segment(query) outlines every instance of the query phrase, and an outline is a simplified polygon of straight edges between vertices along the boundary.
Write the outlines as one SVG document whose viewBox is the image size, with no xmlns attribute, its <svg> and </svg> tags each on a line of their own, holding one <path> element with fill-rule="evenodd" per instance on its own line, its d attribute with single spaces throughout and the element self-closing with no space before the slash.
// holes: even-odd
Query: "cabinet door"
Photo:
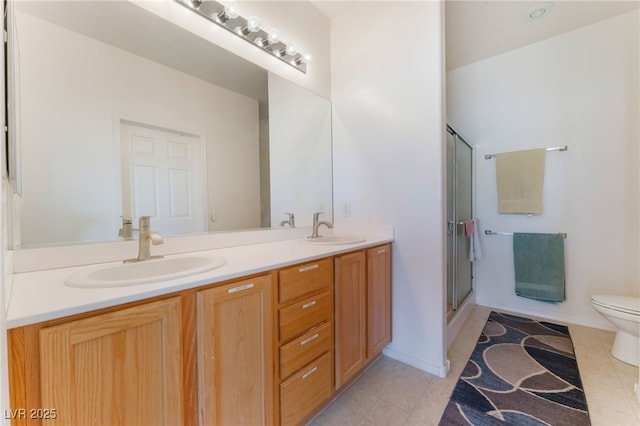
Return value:
<svg viewBox="0 0 640 426">
<path fill-rule="evenodd" d="M 365 366 L 366 334 L 366 279 L 365 252 L 361 251 L 336 257 L 335 262 L 336 273 L 335 292 L 336 315 L 335 313 L 336 387 L 339 388 L 360 371 Z"/>
<path fill-rule="evenodd" d="M 56 409 L 56 418 L 45 422 L 49 424 L 72 425 L 176 425 L 182 423 L 182 397 L 181 306 L 179 298 L 172 298 L 75 321 L 69 323 L 42 329 L 40 333 L 40 355 L 41 399 L 42 407 Z"/>
<path fill-rule="evenodd" d="M 198 321 L 197 325 L 198 357 L 198 377 L 201 425 L 248 425 L 255 426 L 273 424 L 273 386 L 274 374 L 273 359 L 272 284 L 270 274 L 198 292 L 197 299 Z"/>
<path fill-rule="evenodd" d="M 368 331 L 367 358 L 370 359 L 380 354 L 382 350 L 391 340 L 391 245 L 386 245 L 372 248 L 367 251 L 367 292 L 368 314 Z"/>
</svg>

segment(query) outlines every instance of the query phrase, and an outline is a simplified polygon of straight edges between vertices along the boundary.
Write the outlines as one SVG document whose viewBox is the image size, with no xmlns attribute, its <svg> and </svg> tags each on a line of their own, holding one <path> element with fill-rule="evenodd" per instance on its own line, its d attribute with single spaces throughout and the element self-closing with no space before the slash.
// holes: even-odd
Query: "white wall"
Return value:
<svg viewBox="0 0 640 426">
<path fill-rule="evenodd" d="M 569 235 L 565 242 L 566 281 L 566 303 L 550 304 L 517 297 L 514 292 L 513 265 L 510 236 L 484 236 L 484 257 L 476 266 L 477 302 L 483 305 L 575 323 L 607 328 L 607 323 L 590 307 L 591 294 L 600 293 L 638 296 L 640 279 L 639 198 L 639 78 L 639 12 L 635 11 L 495 57 L 450 71 L 447 75 L 447 117 L 450 124 L 469 142 L 476 145 L 476 213 L 484 229 L 513 232 L 565 232 Z M 544 191 L 544 213 L 540 216 L 498 215 L 495 176 L 495 160 L 485 160 L 484 155 L 489 153 L 565 145 L 569 147 L 568 152 L 547 152 Z"/>
<path fill-rule="evenodd" d="M 21 236 L 24 246 L 67 242 L 116 240 L 120 226 L 121 205 L 119 148 L 118 135 L 114 136 L 114 115 L 143 123 L 199 134 L 206 140 L 208 197 L 209 207 L 216 210 L 216 221 L 210 224 L 210 230 L 256 228 L 260 226 L 259 157 L 258 150 L 258 105 L 257 101 L 47 22 L 16 10 L 21 81 L 21 102 L 20 106 L 23 166 L 22 170 L 23 188 Z"/>
<path fill-rule="evenodd" d="M 269 78 L 269 143 L 271 207 L 272 227 L 277 227 L 281 221 L 287 218 L 285 212 L 294 213 L 296 226 L 311 226 L 313 221 L 313 213 L 320 211 L 325 213 L 320 219 L 332 221 L 332 171 L 330 166 L 332 162 L 331 120 L 331 104 L 329 100 L 319 97 L 300 87 L 270 73 Z"/>
<path fill-rule="evenodd" d="M 394 225 L 393 262 L 393 340 L 384 353 L 429 372 L 440 375 L 446 374 L 444 339 L 445 318 L 444 179 L 443 161 L 444 135 L 442 96 L 443 73 L 442 68 L 441 2 L 357 2 L 331 21 L 334 167 L 334 201 L 337 225 Z M 350 217 L 343 217 L 344 205 L 350 205 Z"/>
</svg>

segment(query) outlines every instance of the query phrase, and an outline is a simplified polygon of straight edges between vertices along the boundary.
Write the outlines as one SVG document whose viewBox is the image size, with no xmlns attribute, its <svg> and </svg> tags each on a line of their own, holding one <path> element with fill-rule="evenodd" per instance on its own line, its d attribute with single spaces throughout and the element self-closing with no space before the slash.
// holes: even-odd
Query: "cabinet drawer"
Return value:
<svg viewBox="0 0 640 426">
<path fill-rule="evenodd" d="M 313 360 L 317 358 L 323 353 L 329 351 L 331 347 L 332 327 L 332 322 L 327 322 L 322 325 L 312 330 L 280 348 L 280 377 L 285 378 Z"/>
<path fill-rule="evenodd" d="M 291 301 L 309 294 L 327 289 L 332 285 L 333 279 L 333 264 L 331 259 L 323 259 L 318 261 L 296 266 L 291 268 L 281 270 L 279 273 L 279 303 L 285 303 Z"/>
<path fill-rule="evenodd" d="M 286 381 L 282 383 L 280 387 L 281 395 L 281 425 L 298 425 L 308 416 L 331 396 L 332 392 L 331 378 L 332 374 L 330 353 L 327 353 L 304 368 L 298 373 Z"/>
<path fill-rule="evenodd" d="M 326 292 L 306 299 L 280 310 L 279 315 L 279 321 L 280 341 L 282 342 L 298 336 L 300 334 L 325 321 L 330 321 L 331 317 L 331 308 L 333 302 L 329 292 Z"/>
</svg>

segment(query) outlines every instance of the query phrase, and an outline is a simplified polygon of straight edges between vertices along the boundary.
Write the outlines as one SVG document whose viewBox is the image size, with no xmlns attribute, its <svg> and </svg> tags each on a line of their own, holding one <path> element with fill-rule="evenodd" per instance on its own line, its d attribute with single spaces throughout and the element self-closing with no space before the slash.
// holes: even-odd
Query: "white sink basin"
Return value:
<svg viewBox="0 0 640 426">
<path fill-rule="evenodd" d="M 118 265 L 82 270 L 72 275 L 65 281 L 65 285 L 72 287 L 87 288 L 100 288 L 123 287 L 155 282 L 165 281 L 195 275 L 221 267 L 225 264 L 225 259 L 221 257 L 204 257 L 191 256 L 185 257 L 155 259 L 132 263 L 123 263 Z"/>
<path fill-rule="evenodd" d="M 352 235 L 329 235 L 316 238 L 307 238 L 302 241 L 307 244 L 328 245 L 340 245 L 360 243 L 366 241 L 366 238 L 360 236 Z"/>
</svg>

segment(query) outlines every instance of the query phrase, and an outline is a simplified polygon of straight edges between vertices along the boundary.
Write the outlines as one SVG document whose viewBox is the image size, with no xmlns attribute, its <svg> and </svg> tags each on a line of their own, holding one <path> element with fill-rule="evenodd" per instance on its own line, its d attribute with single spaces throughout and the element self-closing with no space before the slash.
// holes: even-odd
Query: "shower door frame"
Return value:
<svg viewBox="0 0 640 426">
<path fill-rule="evenodd" d="M 470 204 L 470 219 L 473 218 L 474 206 L 473 172 L 474 174 L 473 158 L 474 148 L 462 138 L 452 127 L 447 124 L 446 131 L 453 136 L 454 140 L 453 147 L 453 202 L 452 227 L 453 231 L 452 242 L 453 263 L 452 268 L 452 298 L 451 302 L 452 308 L 452 314 L 456 312 L 460 306 L 464 304 L 474 291 L 473 278 L 473 262 L 470 263 L 470 291 L 460 303 L 458 303 L 458 287 L 457 283 L 458 275 L 458 226 L 465 222 L 458 222 L 457 214 L 458 210 L 458 145 L 458 141 L 462 142 L 470 149 L 471 157 L 470 171 L 471 183 L 470 193 L 471 197 Z M 451 218 L 447 218 L 449 224 Z"/>
</svg>

